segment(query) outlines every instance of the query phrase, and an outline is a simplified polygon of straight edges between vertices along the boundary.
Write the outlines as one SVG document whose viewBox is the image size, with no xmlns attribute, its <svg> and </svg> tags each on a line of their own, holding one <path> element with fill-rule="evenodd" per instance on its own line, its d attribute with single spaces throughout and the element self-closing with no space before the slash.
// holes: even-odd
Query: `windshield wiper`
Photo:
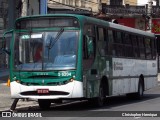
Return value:
<svg viewBox="0 0 160 120">
<path fill-rule="evenodd" d="M 59 31 L 54 39 L 53 40 L 51 36 L 50 41 L 50 42 L 48 46 L 47 45 L 48 49 L 51 49 L 59 39 L 60 37 L 64 31 L 63 27 L 62 29 L 61 27 L 60 31 Z M 54 42 L 53 43 L 53 41 L 54 41 Z"/>
<path fill-rule="evenodd" d="M 64 28 L 61 28 L 58 32 L 54 39 L 51 37 L 49 41 L 49 43 L 46 47 L 48 48 L 48 59 L 49 61 L 50 51 L 50 50 L 55 44 L 57 42 L 64 31 Z M 53 41 L 54 41 L 54 42 L 53 43 Z"/>
</svg>

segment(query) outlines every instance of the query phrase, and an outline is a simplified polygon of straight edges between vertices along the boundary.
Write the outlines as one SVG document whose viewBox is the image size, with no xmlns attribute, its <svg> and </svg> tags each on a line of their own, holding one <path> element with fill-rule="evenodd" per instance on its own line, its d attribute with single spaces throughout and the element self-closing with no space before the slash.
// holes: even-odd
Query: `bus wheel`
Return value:
<svg viewBox="0 0 160 120">
<path fill-rule="evenodd" d="M 99 91 L 99 97 L 97 99 L 97 103 L 99 107 L 100 105 L 100 107 L 104 105 L 105 96 L 104 95 L 104 89 L 101 85 Z"/>
<path fill-rule="evenodd" d="M 92 99 L 94 100 L 91 102 L 93 102 L 95 106 L 100 107 L 102 107 L 104 104 L 105 99 L 104 90 L 102 85 L 100 85 L 99 92 L 99 93 L 98 97 Z"/>
<path fill-rule="evenodd" d="M 134 93 L 131 93 L 127 94 L 127 98 L 137 100 L 141 99 L 143 97 L 144 89 L 143 81 L 140 77 L 138 87 L 138 92 Z"/>
<path fill-rule="evenodd" d="M 51 101 L 49 100 L 42 99 L 38 99 L 39 106 L 40 108 L 45 110 L 50 108 L 51 104 Z"/>
<path fill-rule="evenodd" d="M 138 91 L 139 92 L 135 93 L 135 98 L 137 99 L 141 99 L 143 96 L 144 92 L 144 88 L 143 83 L 141 78 L 140 78 L 138 86 Z"/>
</svg>

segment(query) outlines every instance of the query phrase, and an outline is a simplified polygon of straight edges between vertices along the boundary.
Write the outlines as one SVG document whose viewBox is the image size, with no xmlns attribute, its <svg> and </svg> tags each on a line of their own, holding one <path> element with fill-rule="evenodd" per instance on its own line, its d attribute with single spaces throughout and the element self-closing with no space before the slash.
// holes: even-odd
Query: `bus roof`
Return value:
<svg viewBox="0 0 160 120">
<path fill-rule="evenodd" d="M 133 28 L 118 24 L 113 23 L 99 19 L 93 17 L 83 16 L 85 15 L 70 14 L 48 14 L 44 15 L 37 15 L 29 16 L 21 17 L 17 19 L 16 18 L 16 22 L 24 19 L 34 18 L 41 17 L 54 17 L 52 16 L 59 17 L 74 17 L 80 20 L 80 21 L 89 22 L 93 24 L 96 24 L 101 26 L 108 27 L 112 29 L 121 30 L 127 32 L 125 31 L 135 34 L 143 35 L 151 37 L 155 37 L 155 34 L 150 32 L 137 29 Z"/>
</svg>

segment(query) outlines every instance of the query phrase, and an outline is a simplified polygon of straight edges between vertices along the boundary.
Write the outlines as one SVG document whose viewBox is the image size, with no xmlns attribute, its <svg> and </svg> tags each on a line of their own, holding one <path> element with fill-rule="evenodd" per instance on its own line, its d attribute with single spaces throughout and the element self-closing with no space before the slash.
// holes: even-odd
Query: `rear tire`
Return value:
<svg viewBox="0 0 160 120">
<path fill-rule="evenodd" d="M 51 101 L 49 100 L 42 99 L 38 99 L 39 107 L 44 110 L 45 110 L 49 109 L 51 105 Z"/>
<path fill-rule="evenodd" d="M 143 83 L 141 78 L 140 78 L 138 87 L 138 91 L 139 92 L 135 93 L 135 98 L 138 99 L 142 99 L 144 94 L 144 88 Z"/>
<path fill-rule="evenodd" d="M 127 97 L 127 98 L 131 99 L 138 100 L 142 99 L 144 94 L 144 86 L 143 81 L 140 77 L 138 87 L 138 92 L 134 93 L 130 93 L 126 95 Z"/>
</svg>

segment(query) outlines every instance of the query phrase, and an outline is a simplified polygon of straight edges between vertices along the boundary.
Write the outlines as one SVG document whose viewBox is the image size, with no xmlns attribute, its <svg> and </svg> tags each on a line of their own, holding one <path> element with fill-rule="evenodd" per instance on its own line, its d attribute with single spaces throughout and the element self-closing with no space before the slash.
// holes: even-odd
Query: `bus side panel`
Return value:
<svg viewBox="0 0 160 120">
<path fill-rule="evenodd" d="M 138 79 L 136 78 L 128 78 L 124 79 L 116 79 L 112 80 L 112 89 L 113 87 L 112 91 L 112 95 L 120 95 L 124 94 L 129 93 L 137 92 L 138 88 Z"/>
<path fill-rule="evenodd" d="M 157 60 L 148 60 L 147 63 L 147 74 L 145 78 L 144 77 L 145 85 L 145 90 L 150 89 L 156 86 L 158 81 L 156 80 L 158 80 L 157 77 L 158 74 L 157 71 L 158 73 L 157 68 Z"/>
<path fill-rule="evenodd" d="M 112 61 L 112 65 L 113 71 L 112 69 L 113 74 L 112 87 L 112 95 L 116 95 L 128 93 L 137 92 L 138 90 L 138 86 L 140 74 L 144 76 L 144 85 L 145 90 L 148 89 L 153 88 L 156 84 L 157 79 L 156 78 L 157 73 L 156 60 L 143 60 L 129 59 L 117 58 L 113 58 Z"/>
</svg>

